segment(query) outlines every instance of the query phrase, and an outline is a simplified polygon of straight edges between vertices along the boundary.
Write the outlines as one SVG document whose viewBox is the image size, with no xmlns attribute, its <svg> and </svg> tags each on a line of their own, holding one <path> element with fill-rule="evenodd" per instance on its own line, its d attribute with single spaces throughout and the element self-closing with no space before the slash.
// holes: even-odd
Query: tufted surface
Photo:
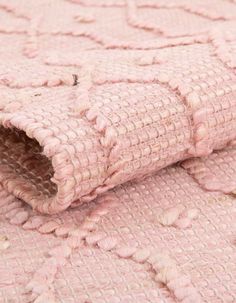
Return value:
<svg viewBox="0 0 236 303">
<path fill-rule="evenodd" d="M 0 248 L 0 302 L 71 303 L 101 303 L 158 302 L 163 303 L 236 302 L 236 252 L 235 248 L 236 220 L 235 196 L 236 192 L 236 2 L 231 0 L 125 0 L 0 0 Z"/>
</svg>

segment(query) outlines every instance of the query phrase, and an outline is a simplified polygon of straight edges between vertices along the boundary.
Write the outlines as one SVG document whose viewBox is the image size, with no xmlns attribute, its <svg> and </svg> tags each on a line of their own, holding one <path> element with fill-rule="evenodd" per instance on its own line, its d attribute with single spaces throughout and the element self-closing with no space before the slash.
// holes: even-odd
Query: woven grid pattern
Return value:
<svg viewBox="0 0 236 303">
<path fill-rule="evenodd" d="M 47 2 L 3 2 L 2 6 L 8 14 L 15 14 L 18 19 L 28 20 L 29 24 L 21 33 L 27 33 L 21 56 L 17 55 L 15 60 L 14 51 L 3 55 L 1 84 L 13 89 L 4 91 L 1 119 L 3 126 L 18 129 L 25 132 L 33 141 L 25 137 L 28 153 L 25 155 L 29 166 L 35 166 L 35 172 L 25 169 L 26 159 L 21 157 L 22 149 L 16 149 L 12 142 L 11 160 L 4 153 L 0 179 L 11 193 L 14 187 L 14 194 L 41 212 L 54 213 L 64 210 L 74 202 L 77 204 L 94 199 L 97 195 L 120 183 L 152 173 L 163 167 L 192 156 L 205 156 L 211 153 L 213 149 L 222 147 L 235 138 L 235 74 L 233 68 L 233 51 L 230 44 L 234 42 L 235 30 L 228 26 L 224 54 L 221 49 L 222 32 L 226 26 L 227 22 L 232 23 L 232 16 L 222 11 L 224 21 L 212 20 L 211 10 L 207 5 L 202 15 L 193 5 L 194 14 L 180 2 L 166 7 L 161 3 L 155 10 L 150 3 L 140 7 L 133 1 L 128 1 L 124 7 L 96 6 L 86 12 L 86 8 L 68 2 L 51 7 Z M 57 53 L 53 49 L 40 50 L 46 35 L 68 35 L 65 26 L 72 36 L 86 37 L 104 43 L 106 48 L 118 48 L 125 47 L 125 50 L 89 50 Z M 42 152 L 51 162 L 47 162 L 49 171 L 38 165 L 34 155 L 38 153 L 37 141 L 42 147 Z M 166 45 L 174 43 L 179 47 L 159 49 L 155 44 L 166 38 Z M 34 178 L 40 178 L 42 169 L 47 175 L 47 186 Z M 131 51 L 126 48 L 141 48 L 137 44 L 142 39 L 146 51 Z M 57 21 L 51 26 L 51 15 L 55 10 L 58 15 Z M 17 162 L 22 170 L 15 173 L 13 162 Z M 9 131 L 2 130 L 2 140 L 10 136 Z M 128 29 L 123 37 L 117 38 L 124 32 L 124 28 L 119 25 L 120 21 Z M 176 15 L 177 26 L 173 27 L 171 14 Z M 76 86 L 68 90 L 58 89 L 66 85 Z M 64 10 L 63 22 L 59 23 L 60 17 Z M 45 87 L 55 87 L 54 93 Z M 118 33 L 113 42 L 112 32 Z M 182 20 L 189 22 L 188 33 L 186 25 Z M 111 20 L 114 11 L 117 18 Z M 12 134 L 12 141 L 15 136 L 16 129 Z M 172 31 L 172 36 L 168 35 L 167 31 Z M 29 87 L 32 98 L 28 96 Z M 48 64 L 42 64 L 39 58 Z M 219 30 L 215 31 L 216 22 Z M 121 44 L 116 45 L 116 38 Z M 33 178 L 28 172 L 37 176 Z M 50 32 L 44 31 L 45 26 Z M 235 8 L 231 3 L 233 13 Z M 209 19 L 205 16 L 208 11 Z"/>
<path fill-rule="evenodd" d="M 0 268 L 0 302 L 79 302 L 118 302 L 235 302 L 235 196 L 236 157 L 235 150 L 236 106 L 236 6 L 234 1 L 140 0 L 135 1 L 91 0 L 56 1 L 0 0 L 0 59 L 0 124 L 0 179 L 1 231 L 0 244 L 2 257 Z M 175 163 L 182 160 L 181 167 Z M 39 215 L 38 211 L 49 215 Z"/>
</svg>

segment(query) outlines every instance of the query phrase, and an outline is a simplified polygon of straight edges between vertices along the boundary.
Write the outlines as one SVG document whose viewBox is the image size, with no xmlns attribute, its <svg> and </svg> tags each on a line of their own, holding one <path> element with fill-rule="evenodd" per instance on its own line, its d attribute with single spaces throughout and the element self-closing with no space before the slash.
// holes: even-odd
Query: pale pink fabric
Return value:
<svg viewBox="0 0 236 303">
<path fill-rule="evenodd" d="M 0 0 L 0 111 L 0 205 L 1 221 L 0 230 L 0 302 L 110 302 L 189 302 L 236 302 L 235 200 L 236 184 L 236 4 L 229 0 L 162 0 L 76 0 L 70 1 Z"/>
</svg>

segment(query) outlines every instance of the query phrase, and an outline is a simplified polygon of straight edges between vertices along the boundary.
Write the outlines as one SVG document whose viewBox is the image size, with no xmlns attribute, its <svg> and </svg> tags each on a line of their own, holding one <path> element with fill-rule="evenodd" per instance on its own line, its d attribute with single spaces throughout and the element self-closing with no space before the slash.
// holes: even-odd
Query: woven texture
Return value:
<svg viewBox="0 0 236 303">
<path fill-rule="evenodd" d="M 76 0 L 70 1 L 0 0 L 0 169 L 0 257 L 0 302 L 60 302 L 91 303 L 168 302 L 198 303 L 236 302 L 236 253 L 235 249 L 236 217 L 235 201 L 236 187 L 236 3 L 229 0 L 136 0 Z"/>
</svg>

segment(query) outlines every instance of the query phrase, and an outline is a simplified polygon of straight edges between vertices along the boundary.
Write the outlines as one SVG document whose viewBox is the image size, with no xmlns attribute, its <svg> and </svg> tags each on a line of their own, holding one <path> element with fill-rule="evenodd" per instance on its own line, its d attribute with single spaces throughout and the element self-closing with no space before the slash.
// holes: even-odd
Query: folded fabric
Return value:
<svg viewBox="0 0 236 303">
<path fill-rule="evenodd" d="M 40 233 L 16 229 L 25 244 L 23 250 L 13 236 L 15 248 L 9 258 L 9 266 L 13 268 L 13 256 L 23 261 L 34 246 L 30 238 L 34 237 L 43 242 L 39 246 L 43 253 L 49 250 L 49 257 L 40 267 L 36 252 L 29 253 L 40 269 L 34 268 L 29 284 L 19 277 L 22 270 L 27 274 L 31 264 L 18 265 L 9 272 L 2 268 L 2 296 L 15 302 L 86 302 L 198 302 L 235 302 L 235 267 L 232 263 L 235 255 L 235 246 L 232 241 L 235 208 L 233 199 L 236 188 L 236 61 L 236 6 L 233 1 L 219 0 L 212 1 L 160 0 L 115 1 L 111 0 L 38 1 L 0 0 L 1 31 L 0 64 L 0 154 L 1 212 L 5 221 L 1 229 L 0 245 L 7 260 L 8 236 L 17 232 L 10 224 L 23 225 L 23 229 L 34 229 Z M 22 284 L 27 285 L 25 294 L 17 299 L 10 289 L 3 287 L 13 283 L 16 292 L 22 292 Z M 94 274 L 89 277 L 80 269 L 74 271 L 73 263 L 85 266 Z M 206 217 L 192 229 L 188 229 L 200 213 Z M 51 233 L 67 239 L 49 238 L 40 234 Z M 220 272 L 227 272 L 226 276 L 209 273 L 215 267 Z M 120 258 L 109 267 L 111 253 Z M 218 291 L 218 283 L 227 284 L 227 290 Z M 128 276 L 125 282 L 127 289 L 123 288 L 122 271 Z M 60 294 L 60 283 L 70 285 Z M 144 275 L 151 272 L 157 285 L 150 279 Z M 73 281 L 80 283 L 84 280 L 85 286 L 75 287 Z M 163 254 L 162 250 L 172 255 L 172 259 Z M 192 261 L 194 269 L 184 264 Z M 137 265 L 128 265 L 128 260 L 134 261 Z M 97 259 L 102 268 L 95 264 L 93 258 Z M 102 284 L 95 287 L 95 280 Z M 67 265 L 68 258 L 74 261 Z M 142 271 L 145 279 L 138 275 Z M 82 253 L 75 253 L 79 247 Z M 50 250 L 55 244 L 60 246 Z M 198 276 L 198 266 L 202 270 Z M 187 275 L 191 271 L 191 280 Z M 111 278 L 108 283 L 106 275 Z"/>
<path fill-rule="evenodd" d="M 235 138 L 236 116 L 236 78 L 235 73 L 214 55 L 214 49 L 211 44 L 194 44 L 153 51 L 141 51 L 130 53 L 126 51 L 89 51 L 86 60 L 82 56 L 79 61 L 70 54 L 65 54 L 59 63 L 81 65 L 75 74 L 67 74 L 60 80 L 62 84 L 66 82 L 75 86 L 70 90 L 61 88 L 55 91 L 42 88 L 37 90 L 33 87 L 30 92 L 35 97 L 31 99 L 23 89 L 18 97 L 18 90 L 6 94 L 10 102 L 3 105 L 1 116 L 1 161 L 0 180 L 7 190 L 28 203 L 36 210 L 46 213 L 54 213 L 64 210 L 74 202 L 79 203 L 92 200 L 98 195 L 123 182 L 144 176 L 185 158 L 207 156 L 215 149 L 223 148 Z M 2 83 L 10 78 L 13 71 L 9 70 L 8 74 L 2 76 Z M 51 80 L 53 86 L 61 84 L 57 80 Z M 9 86 L 16 87 L 14 81 L 9 80 Z M 17 79 L 19 87 L 25 86 Z M 38 85 L 32 81 L 28 86 Z M 28 73 L 38 73 L 29 69 Z"/>
</svg>

